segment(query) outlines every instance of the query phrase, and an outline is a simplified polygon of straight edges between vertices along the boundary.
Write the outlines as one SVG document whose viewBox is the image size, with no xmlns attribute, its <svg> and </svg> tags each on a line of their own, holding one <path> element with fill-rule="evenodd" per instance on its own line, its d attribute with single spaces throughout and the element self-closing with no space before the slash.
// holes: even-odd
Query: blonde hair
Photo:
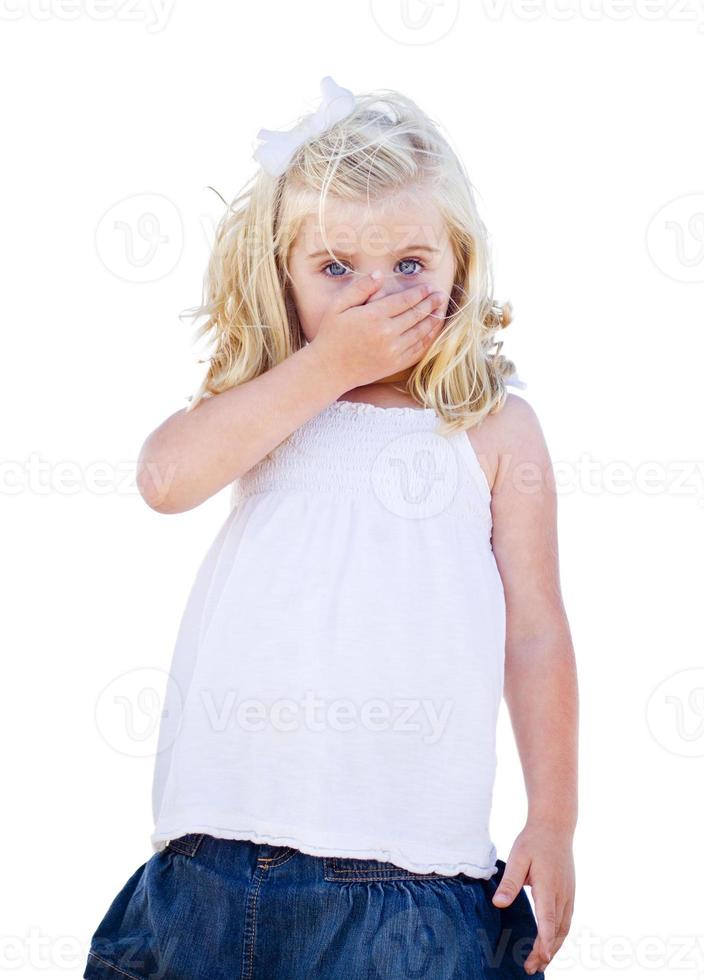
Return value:
<svg viewBox="0 0 704 980">
<path fill-rule="evenodd" d="M 503 342 L 493 336 L 512 321 L 511 305 L 495 303 L 487 232 L 476 207 L 472 186 L 462 164 L 439 128 L 411 99 L 394 90 L 385 89 L 357 95 L 352 113 L 298 148 L 281 177 L 273 177 L 260 168 L 229 206 L 218 225 L 205 279 L 202 305 L 191 312 L 194 317 L 208 315 L 195 337 L 210 336 L 214 349 L 205 378 L 186 410 L 191 411 L 202 399 L 253 379 L 277 365 L 307 343 L 291 295 L 288 256 L 304 219 L 316 208 L 321 220 L 327 193 L 343 201 L 367 203 L 414 186 L 427 187 L 443 216 L 455 259 L 455 275 L 445 325 L 412 370 L 405 389 L 423 407 L 432 407 L 440 418 L 439 433 L 469 428 L 502 406 L 506 396 L 505 379 L 515 372 L 515 364 L 500 353 Z"/>
</svg>

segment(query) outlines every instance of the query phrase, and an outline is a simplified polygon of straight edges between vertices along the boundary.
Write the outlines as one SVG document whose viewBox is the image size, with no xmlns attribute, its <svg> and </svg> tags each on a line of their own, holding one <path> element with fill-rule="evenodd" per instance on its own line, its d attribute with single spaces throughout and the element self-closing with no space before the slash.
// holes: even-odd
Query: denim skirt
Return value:
<svg viewBox="0 0 704 980">
<path fill-rule="evenodd" d="M 498 909 L 491 901 L 506 864 L 497 859 L 498 870 L 491 879 L 414 872 L 377 860 L 311 856 L 291 847 L 217 838 L 203 833 L 191 833 L 170 841 L 132 874 L 113 900 L 92 937 L 83 977 L 87 980 L 307 980 L 314 977 L 335 980 L 469 980 L 473 978 L 526 978 L 523 966 L 537 933 L 537 924 L 524 887 L 509 907 Z"/>
</svg>

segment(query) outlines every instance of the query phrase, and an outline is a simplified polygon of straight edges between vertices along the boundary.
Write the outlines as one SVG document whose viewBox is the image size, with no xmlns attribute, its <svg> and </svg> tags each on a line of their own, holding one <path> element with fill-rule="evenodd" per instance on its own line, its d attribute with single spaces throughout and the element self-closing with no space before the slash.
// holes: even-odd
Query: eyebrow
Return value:
<svg viewBox="0 0 704 980">
<path fill-rule="evenodd" d="M 417 252 L 425 252 L 431 254 L 440 254 L 440 250 L 431 246 L 420 244 L 412 244 L 403 247 L 401 251 L 406 252 L 416 251 Z M 312 260 L 322 257 L 330 256 L 329 250 L 320 250 L 308 255 L 308 258 Z M 349 258 L 357 254 L 340 249 L 338 255 L 345 258 Z"/>
</svg>

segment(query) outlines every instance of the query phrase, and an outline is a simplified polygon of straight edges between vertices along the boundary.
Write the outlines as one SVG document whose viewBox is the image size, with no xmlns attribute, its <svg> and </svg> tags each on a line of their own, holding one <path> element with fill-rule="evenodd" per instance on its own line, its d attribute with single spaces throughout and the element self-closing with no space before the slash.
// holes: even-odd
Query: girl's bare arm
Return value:
<svg viewBox="0 0 704 980">
<path fill-rule="evenodd" d="M 569 928 L 573 908 L 575 885 L 572 843 L 577 817 L 578 698 L 575 658 L 559 580 L 556 488 L 551 461 L 537 416 L 528 402 L 511 393 L 501 411 L 486 419 L 487 427 L 481 441 L 488 445 L 490 434 L 499 460 L 492 493 L 493 549 L 504 587 L 507 617 L 504 693 L 523 770 L 528 800 L 527 820 L 510 853 L 502 882 L 508 892 L 503 904 L 511 902 L 525 881 L 531 886 L 540 934 L 525 966 L 543 968 L 562 943 Z"/>
<path fill-rule="evenodd" d="M 349 388 L 341 372 L 331 370 L 316 344 L 308 344 L 272 369 L 241 385 L 202 399 L 192 411 L 183 409 L 170 416 L 148 436 L 140 452 L 137 469 L 137 487 L 148 505 L 160 513 L 179 513 L 193 508 L 236 479 L 278 445 L 293 431 L 342 395 Z"/>
<path fill-rule="evenodd" d="M 530 818 L 573 828 L 576 820 L 576 748 L 576 671 L 570 631 L 560 589 L 557 529 L 557 499 L 552 465 L 540 425 L 531 404 L 511 393 L 497 420 L 499 464 L 492 493 L 493 533 L 492 544 L 505 592 L 507 616 L 505 679 L 504 692 L 525 770 Z"/>
</svg>

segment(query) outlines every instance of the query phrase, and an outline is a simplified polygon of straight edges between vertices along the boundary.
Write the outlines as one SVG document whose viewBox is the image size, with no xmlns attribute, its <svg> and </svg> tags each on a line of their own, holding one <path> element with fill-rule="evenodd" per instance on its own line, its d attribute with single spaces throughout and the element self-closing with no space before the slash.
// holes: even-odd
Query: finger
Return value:
<svg viewBox="0 0 704 980">
<path fill-rule="evenodd" d="M 544 971 L 549 963 L 551 958 L 544 953 L 538 939 L 536 939 L 532 948 L 525 960 L 523 966 L 526 973 L 532 974 L 538 971 Z"/>
<path fill-rule="evenodd" d="M 541 969 L 548 963 L 554 954 L 557 924 L 557 915 L 554 896 L 542 898 L 542 894 L 535 895 L 534 889 L 535 909 L 538 928 L 538 934 L 529 958 L 534 956 Z"/>
<path fill-rule="evenodd" d="M 331 304 L 336 313 L 341 313 L 353 307 L 364 304 L 367 300 L 380 286 L 382 282 L 381 272 L 375 279 L 375 272 L 371 274 L 357 277 L 352 277 Z"/>
<path fill-rule="evenodd" d="M 557 952 L 561 947 L 569 931 L 573 912 L 573 908 L 569 902 L 565 904 L 562 915 L 559 920 L 554 941 L 551 952 L 551 959 L 553 959 Z"/>
<path fill-rule="evenodd" d="M 432 292 L 433 286 L 428 283 L 422 283 L 390 294 L 374 301 L 374 306 L 383 316 L 392 317 L 398 316 L 422 301 Z"/>
<path fill-rule="evenodd" d="M 554 943 L 552 948 L 546 948 L 539 934 L 535 940 L 529 954 L 524 963 L 524 968 L 530 973 L 539 970 L 544 970 L 551 961 L 555 952 Z"/>
<path fill-rule="evenodd" d="M 556 934 L 557 924 L 557 917 L 554 899 L 541 901 L 539 895 L 536 899 L 536 916 L 538 924 L 538 936 L 546 953 L 551 956 Z"/>
<path fill-rule="evenodd" d="M 529 860 L 520 858 L 518 855 L 514 856 L 510 854 L 496 892 L 491 901 L 496 905 L 505 906 L 511 904 L 523 886 L 528 872 Z"/>
<path fill-rule="evenodd" d="M 405 357 L 411 357 L 414 359 L 410 363 L 415 364 L 420 356 L 429 348 L 440 332 L 443 326 L 443 321 L 439 321 L 434 318 L 428 317 L 411 330 L 404 332 L 404 340 L 413 332 L 417 339 L 401 352 Z"/>
<path fill-rule="evenodd" d="M 444 304 L 444 298 L 442 293 L 436 292 L 426 298 L 407 311 L 393 318 L 394 326 L 399 328 L 405 341 L 406 335 L 421 321 L 431 317 L 434 322 L 444 318 L 444 313 L 438 312 Z"/>
</svg>

